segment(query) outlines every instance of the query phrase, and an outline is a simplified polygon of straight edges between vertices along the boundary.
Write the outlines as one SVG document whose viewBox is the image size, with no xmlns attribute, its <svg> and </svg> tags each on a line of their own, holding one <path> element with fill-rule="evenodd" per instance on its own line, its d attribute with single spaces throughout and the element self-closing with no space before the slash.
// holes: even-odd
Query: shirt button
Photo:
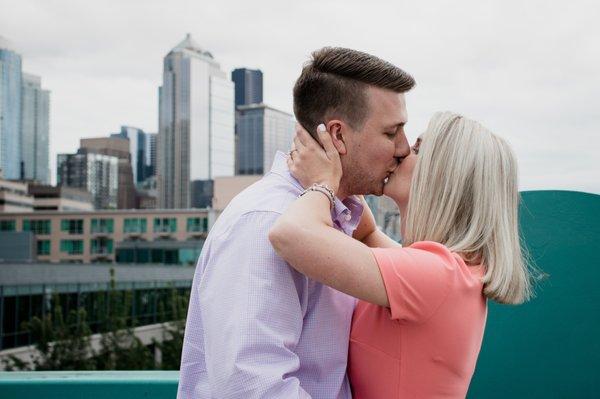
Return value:
<svg viewBox="0 0 600 399">
<path fill-rule="evenodd" d="M 352 216 L 350 212 L 348 212 L 345 216 L 345 220 L 348 221 L 350 221 L 352 218 Z"/>
</svg>

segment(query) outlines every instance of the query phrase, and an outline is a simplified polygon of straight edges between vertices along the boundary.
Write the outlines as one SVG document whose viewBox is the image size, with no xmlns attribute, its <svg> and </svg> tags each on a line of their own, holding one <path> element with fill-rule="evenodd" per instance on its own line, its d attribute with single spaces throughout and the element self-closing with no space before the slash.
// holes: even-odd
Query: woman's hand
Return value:
<svg viewBox="0 0 600 399">
<path fill-rule="evenodd" d="M 324 184 L 337 193 L 342 175 L 342 169 L 340 157 L 338 152 L 334 145 L 330 136 L 323 124 L 319 125 L 317 129 L 317 135 L 323 147 L 313 139 L 307 131 L 298 124 L 292 149 L 288 158 L 287 162 L 291 173 L 301 184 L 305 188 L 315 183 Z"/>
</svg>

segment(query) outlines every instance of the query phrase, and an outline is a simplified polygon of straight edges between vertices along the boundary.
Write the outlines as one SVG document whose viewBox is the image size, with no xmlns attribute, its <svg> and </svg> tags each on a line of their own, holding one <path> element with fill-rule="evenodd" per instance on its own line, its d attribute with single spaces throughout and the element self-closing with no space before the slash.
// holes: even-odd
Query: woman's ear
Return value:
<svg viewBox="0 0 600 399">
<path fill-rule="evenodd" d="M 326 128 L 327 126 L 327 131 L 330 135 L 333 143 L 335 147 L 340 155 L 346 155 L 347 151 L 346 145 L 344 137 L 345 131 L 343 122 L 336 120 L 332 120 L 327 123 Z"/>
</svg>

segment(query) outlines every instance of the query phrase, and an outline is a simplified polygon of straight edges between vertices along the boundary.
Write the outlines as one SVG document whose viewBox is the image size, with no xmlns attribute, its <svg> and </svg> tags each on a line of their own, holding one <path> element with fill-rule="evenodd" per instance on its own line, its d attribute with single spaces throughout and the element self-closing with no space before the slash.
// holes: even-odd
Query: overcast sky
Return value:
<svg viewBox="0 0 600 399">
<path fill-rule="evenodd" d="M 423 131 L 431 114 L 439 110 L 453 110 L 478 120 L 511 142 L 519 157 L 522 189 L 568 189 L 600 193 L 600 2 L 575 0 L 555 6 L 547 1 L 370 1 L 232 1 L 226 0 L 168 1 L 113 1 L 0 0 L 0 35 L 10 40 L 23 57 L 24 71 L 42 76 L 42 86 L 51 91 L 51 165 L 54 170 L 56 153 L 76 151 L 80 137 L 106 136 L 123 125 L 137 126 L 151 133 L 158 130 L 158 88 L 162 79 L 162 58 L 189 32 L 204 49 L 209 50 L 227 73 L 237 67 L 260 68 L 264 74 L 264 102 L 291 113 L 292 107 L 291 88 L 310 52 L 325 45 L 350 47 L 375 54 L 398 65 L 415 76 L 418 86 L 407 96 L 409 116 L 408 135 L 411 140 Z"/>
</svg>

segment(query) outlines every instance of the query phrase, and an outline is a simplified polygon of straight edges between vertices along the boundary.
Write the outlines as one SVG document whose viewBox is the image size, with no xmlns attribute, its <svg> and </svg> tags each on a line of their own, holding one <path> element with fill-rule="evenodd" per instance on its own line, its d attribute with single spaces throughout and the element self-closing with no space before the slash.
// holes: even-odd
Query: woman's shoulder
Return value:
<svg viewBox="0 0 600 399">
<path fill-rule="evenodd" d="M 458 267 L 456 257 L 459 255 L 451 251 L 443 244 L 431 241 L 419 241 L 407 246 L 388 248 L 380 248 L 376 250 L 378 256 L 387 256 L 393 259 L 400 257 L 404 258 L 408 257 L 413 261 L 418 263 L 423 262 L 430 264 L 443 264 L 449 267 Z"/>
</svg>

